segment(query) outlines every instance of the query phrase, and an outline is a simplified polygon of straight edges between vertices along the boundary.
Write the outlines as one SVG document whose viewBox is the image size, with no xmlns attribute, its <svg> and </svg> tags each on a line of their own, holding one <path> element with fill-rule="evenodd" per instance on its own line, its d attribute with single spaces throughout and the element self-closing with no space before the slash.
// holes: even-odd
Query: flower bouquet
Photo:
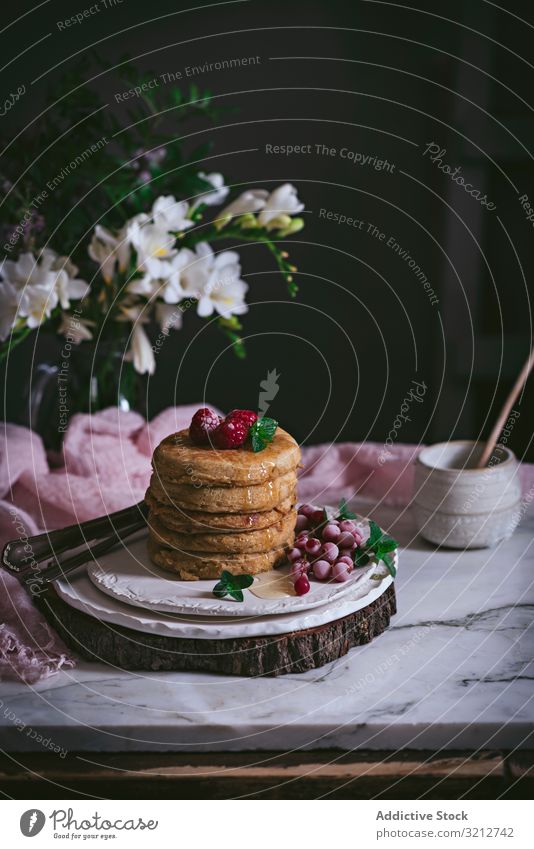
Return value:
<svg viewBox="0 0 534 849">
<path fill-rule="evenodd" d="M 157 362 L 154 355 L 163 339 L 182 326 L 184 312 L 192 307 L 201 318 L 211 319 L 230 340 L 238 356 L 244 356 L 240 318 L 246 311 L 247 283 L 242 279 L 239 252 L 218 248 L 221 241 L 264 243 L 273 256 L 292 296 L 296 295 L 295 270 L 281 244 L 305 225 L 297 215 L 303 208 L 295 188 L 287 182 L 268 189 L 239 187 L 232 198 L 222 174 L 208 170 L 209 145 L 184 153 L 182 121 L 213 121 L 217 116 L 209 93 L 192 86 L 186 98 L 171 84 L 163 90 L 143 86 L 137 71 L 125 62 L 122 69 L 124 79 L 142 92 L 128 111 L 126 127 L 85 84 L 82 69 L 63 80 L 64 91 L 38 132 L 23 146 L 11 146 L 9 175 L 0 175 L 3 193 L 3 258 L 0 268 L 0 357 L 4 358 L 36 328 L 45 327 L 65 338 L 56 372 L 77 346 L 86 368 L 78 399 L 71 398 L 71 411 L 100 408 L 111 403 L 131 406 L 133 394 L 124 388 L 136 384 L 131 375 L 153 373 Z"/>
</svg>

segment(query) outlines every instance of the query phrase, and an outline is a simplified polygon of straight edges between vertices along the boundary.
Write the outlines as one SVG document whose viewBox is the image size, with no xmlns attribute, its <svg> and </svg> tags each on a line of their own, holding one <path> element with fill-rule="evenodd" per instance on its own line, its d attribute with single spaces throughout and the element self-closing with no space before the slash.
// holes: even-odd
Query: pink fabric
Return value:
<svg viewBox="0 0 534 849">
<path fill-rule="evenodd" d="M 0 548 L 10 539 L 33 535 L 46 528 L 50 530 L 118 510 L 142 499 L 150 477 L 150 459 L 154 448 L 167 434 L 186 427 L 200 404 L 166 409 L 148 424 L 139 414 L 111 408 L 91 416 L 83 414 L 73 416 L 64 440 L 62 464 L 59 468 L 50 468 L 42 442 L 37 435 L 22 427 L 6 424 L 0 436 Z M 337 503 L 340 497 L 362 496 L 392 504 L 405 504 L 409 499 L 413 481 L 413 460 L 419 450 L 415 445 L 393 445 L 384 455 L 384 446 L 371 443 L 339 443 L 309 447 L 303 450 L 303 468 L 299 482 L 299 499 L 319 503 Z M 0 569 L 0 678 L 18 678 L 34 682 L 74 663 L 66 648 L 13 576 Z M 524 466 L 521 471 L 525 490 L 534 485 L 534 466 Z"/>
<path fill-rule="evenodd" d="M 64 439 L 62 467 L 50 469 L 40 437 L 23 427 L 6 423 L 0 435 L 0 549 L 10 539 L 30 537 L 46 528 L 50 530 L 118 510 L 143 499 L 150 476 L 150 459 L 154 447 L 169 433 L 186 427 L 200 404 L 167 409 L 148 424 L 138 414 L 111 408 L 92 416 L 76 415 L 72 419 Z M 19 678 L 32 683 L 74 663 L 65 646 L 33 604 L 30 597 L 11 574 L 0 568 L 0 678 Z"/>
</svg>

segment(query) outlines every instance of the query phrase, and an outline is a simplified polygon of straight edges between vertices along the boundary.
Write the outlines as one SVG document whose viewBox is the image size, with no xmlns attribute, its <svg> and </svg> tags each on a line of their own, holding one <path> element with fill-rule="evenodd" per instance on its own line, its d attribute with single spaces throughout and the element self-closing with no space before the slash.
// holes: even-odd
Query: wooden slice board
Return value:
<svg viewBox="0 0 534 849">
<path fill-rule="evenodd" d="M 51 624 L 74 651 L 91 662 L 100 661 L 126 670 L 168 671 L 191 670 L 252 677 L 304 672 L 324 665 L 343 656 L 353 647 L 367 643 L 380 634 L 389 626 L 391 616 L 396 613 L 395 584 L 391 584 L 378 599 L 356 612 L 327 624 L 278 636 L 250 637 L 231 639 L 193 639 L 159 636 L 105 623 L 71 607 L 59 598 L 52 588 L 39 599 L 39 605 Z"/>
</svg>

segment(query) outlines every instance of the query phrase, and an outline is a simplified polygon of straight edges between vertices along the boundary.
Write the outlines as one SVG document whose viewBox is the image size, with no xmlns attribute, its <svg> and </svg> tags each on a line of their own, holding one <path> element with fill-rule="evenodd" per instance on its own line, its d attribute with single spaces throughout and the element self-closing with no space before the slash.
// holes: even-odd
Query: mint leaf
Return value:
<svg viewBox="0 0 534 849">
<path fill-rule="evenodd" d="M 389 537 L 385 537 L 379 544 L 380 552 L 386 553 L 394 551 L 398 547 L 398 543 L 393 539 Z"/>
<path fill-rule="evenodd" d="M 370 530 L 370 534 L 369 538 L 367 542 L 367 547 L 372 548 L 381 540 L 383 535 L 381 530 L 379 526 L 371 519 L 369 523 Z"/>
<path fill-rule="evenodd" d="M 242 591 L 239 589 L 233 589 L 229 591 L 229 595 L 235 600 L 239 602 L 243 602 L 244 599 Z"/>
<path fill-rule="evenodd" d="M 381 558 L 385 564 L 393 578 L 396 576 L 396 569 L 393 563 L 393 558 L 388 553 Z"/>
<path fill-rule="evenodd" d="M 357 519 L 356 514 L 348 509 L 346 499 L 342 498 L 339 503 L 337 520 L 348 520 Z"/>
<path fill-rule="evenodd" d="M 248 587 L 252 584 L 254 580 L 253 576 L 249 575 L 238 575 L 234 577 L 234 582 L 240 589 L 244 589 Z"/>
<path fill-rule="evenodd" d="M 212 592 L 215 597 L 221 599 L 225 597 L 228 593 L 228 589 L 226 584 L 222 581 L 221 581 L 215 585 Z"/>
<path fill-rule="evenodd" d="M 367 565 L 370 559 L 369 555 L 364 548 L 357 549 L 356 548 L 354 552 L 353 558 L 355 566 L 359 567 Z"/>
<path fill-rule="evenodd" d="M 255 422 L 249 429 L 248 433 L 251 443 L 253 451 L 258 452 L 264 449 L 267 445 L 273 441 L 276 430 L 278 426 L 278 422 L 271 418 L 263 417 Z"/>
<path fill-rule="evenodd" d="M 369 520 L 370 535 L 366 543 L 354 551 L 353 558 L 355 566 L 365 566 L 372 558 L 378 562 L 383 561 L 391 575 L 395 577 L 396 573 L 396 569 L 394 565 L 394 560 L 391 553 L 398 547 L 398 542 L 391 537 L 383 533 L 379 526 L 373 520 Z"/>
<path fill-rule="evenodd" d="M 224 569 L 221 574 L 221 580 L 217 583 L 213 589 L 213 595 L 217 598 L 223 598 L 228 594 L 237 601 L 242 602 L 244 601 L 242 590 L 250 586 L 253 582 L 253 577 L 249 575 L 234 575 Z"/>
</svg>

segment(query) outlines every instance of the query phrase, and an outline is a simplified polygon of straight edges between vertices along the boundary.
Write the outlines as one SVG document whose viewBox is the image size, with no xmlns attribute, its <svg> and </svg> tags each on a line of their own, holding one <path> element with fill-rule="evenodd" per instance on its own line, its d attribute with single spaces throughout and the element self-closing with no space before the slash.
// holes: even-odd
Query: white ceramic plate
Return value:
<svg viewBox="0 0 534 849">
<path fill-rule="evenodd" d="M 349 594 L 334 602 L 311 610 L 241 619 L 235 616 L 225 617 L 170 614 L 136 608 L 105 595 L 96 588 L 84 573 L 76 574 L 70 581 L 64 580 L 55 582 L 55 588 L 60 598 L 72 607 L 111 625 L 123 626 L 138 632 L 155 634 L 161 636 L 194 639 L 218 639 L 278 635 L 319 626 L 356 612 L 378 598 L 392 582 L 392 578 L 383 566 L 376 569 L 384 575 L 380 581 L 369 578 L 360 581 Z"/>
<path fill-rule="evenodd" d="M 342 583 L 323 583 L 312 579 L 310 592 L 302 596 L 292 595 L 274 599 L 259 598 L 248 590 L 244 590 L 244 602 L 237 602 L 229 597 L 218 599 L 213 596 L 214 580 L 190 582 L 180 581 L 169 572 L 160 569 L 149 560 L 145 535 L 89 564 L 87 570 L 89 578 L 98 589 L 121 602 L 145 609 L 177 614 L 193 614 L 203 616 L 236 616 L 241 618 L 283 614 L 290 612 L 303 611 L 335 602 L 354 590 L 358 583 L 377 571 L 377 565 L 372 563 L 367 566 L 353 571 L 347 581 Z M 262 581 L 277 580 L 281 574 L 288 573 L 288 566 L 256 578 Z M 398 560 L 397 551 L 393 559 L 396 567 Z"/>
</svg>

